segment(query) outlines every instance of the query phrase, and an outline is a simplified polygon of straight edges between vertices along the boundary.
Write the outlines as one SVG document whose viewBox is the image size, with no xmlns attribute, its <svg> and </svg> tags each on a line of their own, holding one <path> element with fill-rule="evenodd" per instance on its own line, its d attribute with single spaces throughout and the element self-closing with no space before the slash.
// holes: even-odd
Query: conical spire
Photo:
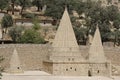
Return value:
<svg viewBox="0 0 120 80">
<path fill-rule="evenodd" d="M 93 39 L 92 43 L 90 47 L 89 56 L 89 61 L 92 62 L 99 62 L 97 63 L 101 62 L 99 63 L 103 62 L 106 62 L 106 58 L 105 57 L 103 48 L 101 40 L 100 32 L 98 27 L 98 25 Z"/>
<path fill-rule="evenodd" d="M 60 22 L 59 28 L 58 29 L 53 43 L 52 46 L 58 48 L 64 48 L 62 47 L 66 48 L 64 47 L 71 47 L 69 48 L 73 47 L 76 48 L 74 47 L 78 47 L 78 46 L 75 36 L 72 25 L 70 19 L 67 9 L 67 8 L 66 6 L 64 13 Z"/>
<path fill-rule="evenodd" d="M 18 54 L 16 49 L 14 49 L 14 51 L 10 61 L 10 73 L 22 73 L 23 71 L 21 67 L 21 65 Z"/>
</svg>

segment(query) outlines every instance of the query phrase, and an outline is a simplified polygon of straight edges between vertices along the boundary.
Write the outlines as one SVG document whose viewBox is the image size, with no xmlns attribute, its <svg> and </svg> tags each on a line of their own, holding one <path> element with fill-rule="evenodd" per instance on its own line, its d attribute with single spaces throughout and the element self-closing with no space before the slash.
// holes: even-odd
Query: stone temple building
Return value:
<svg viewBox="0 0 120 80">
<path fill-rule="evenodd" d="M 93 40 L 93 41 L 90 47 L 89 53 L 89 57 L 90 58 L 86 59 L 83 58 L 79 49 L 72 26 L 68 12 L 66 7 L 63 15 L 58 29 L 54 40 L 52 46 L 52 47 L 49 51 L 48 59 L 43 61 L 44 68 L 45 71 L 54 75 L 69 76 L 110 76 L 111 74 L 111 65 L 110 61 L 107 61 L 106 57 L 105 57 L 100 35 L 99 28 L 97 27 Z"/>
</svg>

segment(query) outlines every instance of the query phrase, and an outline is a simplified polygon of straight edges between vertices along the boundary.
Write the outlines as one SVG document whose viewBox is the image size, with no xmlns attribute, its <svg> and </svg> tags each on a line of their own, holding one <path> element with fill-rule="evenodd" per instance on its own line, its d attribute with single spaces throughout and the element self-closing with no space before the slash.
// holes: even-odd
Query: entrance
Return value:
<svg viewBox="0 0 120 80">
<path fill-rule="evenodd" d="M 92 75 L 90 70 L 88 70 L 88 76 L 91 77 Z"/>
</svg>

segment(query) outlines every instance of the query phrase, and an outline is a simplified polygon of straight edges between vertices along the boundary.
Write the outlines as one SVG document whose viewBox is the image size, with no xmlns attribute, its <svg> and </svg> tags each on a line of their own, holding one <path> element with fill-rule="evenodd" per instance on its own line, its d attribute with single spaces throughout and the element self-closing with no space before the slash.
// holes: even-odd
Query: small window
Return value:
<svg viewBox="0 0 120 80">
<path fill-rule="evenodd" d="M 74 61 L 74 58 L 72 58 L 72 61 Z"/>
<path fill-rule="evenodd" d="M 108 64 L 106 63 L 105 62 L 105 67 L 108 68 Z"/>
<path fill-rule="evenodd" d="M 17 69 L 20 69 L 20 67 L 17 67 Z"/>
<path fill-rule="evenodd" d="M 88 76 L 91 77 L 92 75 L 90 70 L 88 70 Z"/>
<path fill-rule="evenodd" d="M 76 72 L 76 67 L 75 70 Z"/>
<path fill-rule="evenodd" d="M 99 70 L 96 72 L 99 73 Z"/>
<path fill-rule="evenodd" d="M 44 23 L 45 24 L 46 24 L 45 20 Z"/>
<path fill-rule="evenodd" d="M 68 71 L 68 69 L 65 70 Z"/>
<path fill-rule="evenodd" d="M 69 68 L 72 69 L 72 67 Z"/>
<path fill-rule="evenodd" d="M 68 61 L 70 61 L 70 58 L 68 58 Z"/>
</svg>

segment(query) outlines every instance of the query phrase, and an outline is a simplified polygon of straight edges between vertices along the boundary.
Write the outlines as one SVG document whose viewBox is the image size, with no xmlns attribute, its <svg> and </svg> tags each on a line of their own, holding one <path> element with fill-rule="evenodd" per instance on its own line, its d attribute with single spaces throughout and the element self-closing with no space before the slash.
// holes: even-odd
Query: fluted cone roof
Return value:
<svg viewBox="0 0 120 80">
<path fill-rule="evenodd" d="M 18 54 L 16 49 L 14 49 L 13 54 L 10 61 L 10 72 L 13 73 L 18 73 L 22 72 L 21 65 Z"/>
<path fill-rule="evenodd" d="M 53 43 L 52 46 L 57 48 L 58 46 L 58 48 L 61 47 L 78 47 L 78 46 L 75 36 L 72 25 L 70 19 L 67 9 L 68 8 L 66 8 L 63 15 L 61 20 L 60 23 L 60 24 L 58 29 Z"/>
<path fill-rule="evenodd" d="M 101 39 L 100 32 L 98 27 L 98 25 L 93 39 L 92 43 L 90 47 L 89 54 L 89 61 L 92 62 L 106 62 L 106 60 L 103 48 Z"/>
</svg>

